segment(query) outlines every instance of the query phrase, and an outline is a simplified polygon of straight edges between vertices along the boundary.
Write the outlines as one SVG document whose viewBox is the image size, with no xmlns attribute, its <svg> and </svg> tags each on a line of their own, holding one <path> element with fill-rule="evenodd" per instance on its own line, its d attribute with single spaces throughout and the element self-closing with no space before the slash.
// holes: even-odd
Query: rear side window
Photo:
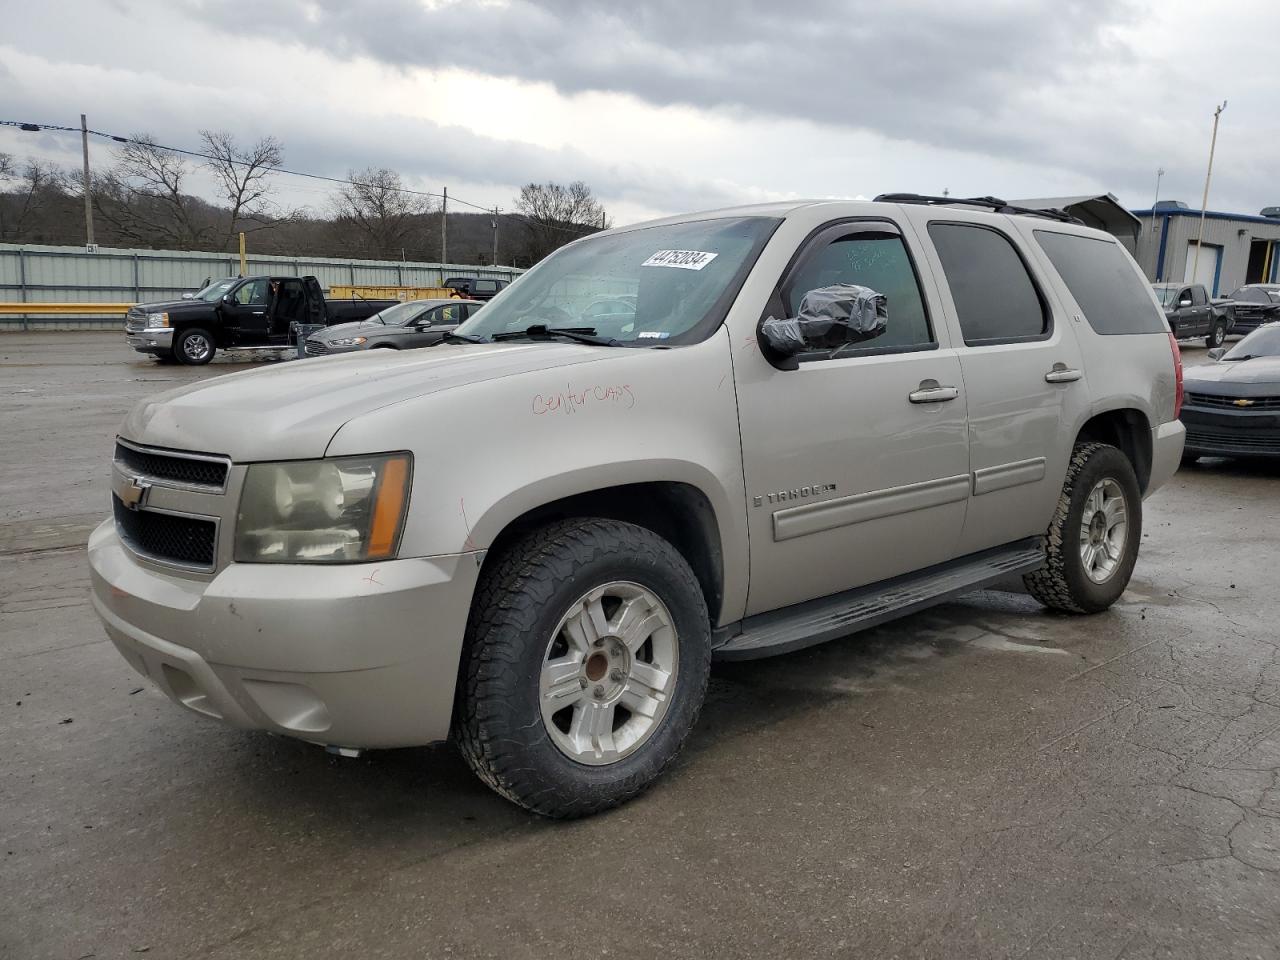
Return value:
<svg viewBox="0 0 1280 960">
<path fill-rule="evenodd" d="M 1167 330 L 1163 316 L 1153 302 L 1146 284 L 1117 242 L 1037 229 L 1035 237 L 1066 285 L 1093 330 L 1102 335 L 1161 333 Z"/>
<path fill-rule="evenodd" d="M 497 285 L 495 281 L 491 280 L 476 280 L 472 288 L 477 292 L 493 292 L 497 290 Z"/>
<path fill-rule="evenodd" d="M 929 225 L 929 233 L 942 264 L 966 345 L 979 345 L 1040 339 L 1049 331 L 1048 314 L 1043 301 L 1021 257 L 1009 239 L 995 230 L 977 225 L 935 222 Z"/>
</svg>

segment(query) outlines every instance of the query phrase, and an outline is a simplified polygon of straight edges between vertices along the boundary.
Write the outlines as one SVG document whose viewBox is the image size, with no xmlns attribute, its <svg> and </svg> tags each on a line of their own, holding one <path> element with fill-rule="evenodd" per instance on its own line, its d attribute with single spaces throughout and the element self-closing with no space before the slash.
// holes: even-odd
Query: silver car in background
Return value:
<svg viewBox="0 0 1280 960">
<path fill-rule="evenodd" d="M 308 357 L 373 349 L 409 349 L 435 345 L 484 305 L 478 301 L 453 299 L 425 299 L 397 303 L 362 321 L 335 325 L 319 330 L 307 337 L 303 348 Z"/>
</svg>

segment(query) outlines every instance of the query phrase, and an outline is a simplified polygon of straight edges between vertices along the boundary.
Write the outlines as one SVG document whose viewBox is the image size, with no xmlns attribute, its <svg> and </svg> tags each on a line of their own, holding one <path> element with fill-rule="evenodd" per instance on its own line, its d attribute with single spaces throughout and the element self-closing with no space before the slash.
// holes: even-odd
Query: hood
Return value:
<svg viewBox="0 0 1280 960">
<path fill-rule="evenodd" d="M 200 300 L 184 300 L 180 299 L 153 303 L 137 304 L 135 309 L 147 312 L 179 312 L 185 309 L 194 308 L 207 311 L 212 308 L 213 304 Z"/>
<path fill-rule="evenodd" d="M 568 343 L 520 343 L 516 344 L 444 344 L 425 350 L 407 352 L 365 351 L 280 364 L 219 377 L 157 395 L 137 404 L 122 424 L 119 435 L 134 442 L 168 448 L 226 455 L 238 462 L 321 457 L 334 434 L 345 422 L 386 406 L 486 380 L 602 360 L 610 354 L 628 354 L 632 351 Z"/>
<path fill-rule="evenodd" d="M 310 338 L 325 341 L 352 335 L 358 331 L 383 330 L 388 329 L 385 324 L 364 320 L 334 324 L 312 334 Z"/>
<path fill-rule="evenodd" d="M 1220 361 L 1184 369 L 1184 389 L 1195 390 L 1198 385 L 1220 387 L 1224 395 L 1256 395 L 1256 390 L 1248 389 L 1253 385 L 1265 385 L 1280 394 L 1280 357 L 1259 357 L 1248 360 L 1238 361 Z"/>
</svg>

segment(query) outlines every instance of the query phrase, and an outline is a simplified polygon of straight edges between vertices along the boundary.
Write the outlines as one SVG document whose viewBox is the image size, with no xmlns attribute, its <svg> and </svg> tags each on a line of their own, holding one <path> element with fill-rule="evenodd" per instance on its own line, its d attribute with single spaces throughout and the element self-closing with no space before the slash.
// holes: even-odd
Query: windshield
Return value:
<svg viewBox="0 0 1280 960">
<path fill-rule="evenodd" d="M 1241 360 L 1256 357 L 1280 356 L 1280 324 L 1268 324 L 1258 328 L 1246 336 L 1231 348 L 1221 359 L 1225 361 Z"/>
<path fill-rule="evenodd" d="M 368 322 L 375 322 L 390 326 L 402 326 L 411 321 L 427 309 L 429 309 L 429 305 L 419 301 L 407 301 L 384 309 L 368 318 Z"/>
<path fill-rule="evenodd" d="M 219 300 L 238 282 L 240 278 L 226 278 L 212 283 L 196 293 L 193 298 L 209 302 L 214 302 Z"/>
<path fill-rule="evenodd" d="M 694 341 L 706 335 L 699 327 L 705 321 L 718 323 L 778 221 L 768 217 L 707 220 L 651 227 L 588 238 L 554 253 L 497 295 L 483 311 L 457 329 L 459 334 L 485 338 L 534 326 L 588 328 L 623 345 L 650 346 Z"/>
<path fill-rule="evenodd" d="M 1169 306 L 1173 304 L 1181 287 L 1175 285 L 1161 284 L 1154 284 L 1153 288 L 1163 307 L 1164 306 Z"/>
<path fill-rule="evenodd" d="M 1266 304 L 1280 301 L 1280 290 L 1272 288 L 1257 286 L 1246 286 L 1238 289 L 1231 295 L 1232 299 L 1248 302 Z"/>
</svg>

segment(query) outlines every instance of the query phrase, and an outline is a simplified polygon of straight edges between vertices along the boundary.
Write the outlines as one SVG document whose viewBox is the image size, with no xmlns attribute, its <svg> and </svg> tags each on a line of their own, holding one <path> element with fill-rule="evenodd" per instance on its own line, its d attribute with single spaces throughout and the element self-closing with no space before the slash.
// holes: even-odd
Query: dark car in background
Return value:
<svg viewBox="0 0 1280 960">
<path fill-rule="evenodd" d="M 1234 303 L 1235 333 L 1247 333 L 1266 323 L 1280 320 L 1280 284 L 1268 283 L 1256 283 L 1242 286 L 1230 294 Z"/>
<path fill-rule="evenodd" d="M 1177 339 L 1204 337 L 1209 348 L 1220 346 L 1234 326 L 1234 304 L 1230 298 L 1210 298 L 1204 285 L 1197 283 L 1153 283 L 1152 287 L 1161 303 L 1171 331 Z"/>
<path fill-rule="evenodd" d="M 443 285 L 454 290 L 459 294 L 469 299 L 484 301 L 491 299 L 499 292 L 509 285 L 510 281 L 502 279 L 482 278 L 452 277 L 445 280 Z"/>
<path fill-rule="evenodd" d="M 452 299 L 425 299 L 394 304 L 360 322 L 340 324 L 312 333 L 303 344 L 306 357 L 373 349 L 410 349 L 434 345 L 483 306 L 479 301 Z"/>
<path fill-rule="evenodd" d="M 1211 364 L 1184 368 L 1184 400 L 1180 417 L 1186 429 L 1183 462 L 1195 461 L 1202 456 L 1235 457 L 1280 457 L 1280 321 L 1259 327 L 1228 349 L 1220 348 L 1210 351 Z"/>
</svg>

